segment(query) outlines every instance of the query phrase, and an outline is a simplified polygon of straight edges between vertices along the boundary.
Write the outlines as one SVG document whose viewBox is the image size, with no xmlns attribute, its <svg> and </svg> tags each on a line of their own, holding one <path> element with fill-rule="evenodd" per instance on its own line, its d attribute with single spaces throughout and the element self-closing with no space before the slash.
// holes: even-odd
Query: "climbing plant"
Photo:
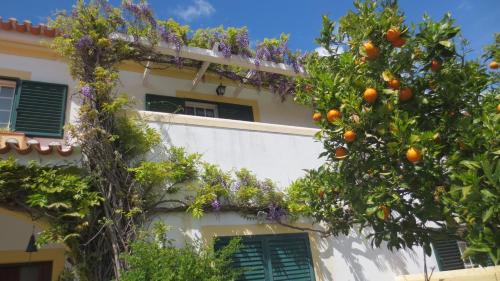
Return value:
<svg viewBox="0 0 500 281">
<path fill-rule="evenodd" d="M 460 29 L 448 13 L 438 22 L 426 16 L 419 24 L 408 24 L 395 1 L 354 1 L 355 8 L 336 23 L 325 17 L 318 42 L 330 55 L 322 57 L 312 56 L 306 66 L 310 76 L 300 81 L 296 101 L 313 107 L 315 111 L 313 118 L 322 130 L 316 136 L 324 145 L 323 156 L 327 162 L 318 169 L 308 171 L 306 176 L 293 184 L 289 189 L 290 203 L 289 207 L 292 211 L 310 216 L 328 225 L 328 232 L 334 235 L 347 234 L 351 228 L 370 229 L 373 244 L 378 247 L 385 241 L 390 249 L 422 246 L 429 255 L 431 240 L 449 237 L 465 240 L 470 244 L 465 256 L 486 253 L 495 263 L 499 262 L 500 240 L 498 240 L 500 184 L 499 143 L 499 76 L 494 67 L 490 70 L 478 61 L 466 59 L 467 47 L 459 37 Z M 497 58 L 498 48 L 498 44 L 487 47 L 487 59 Z"/>
</svg>

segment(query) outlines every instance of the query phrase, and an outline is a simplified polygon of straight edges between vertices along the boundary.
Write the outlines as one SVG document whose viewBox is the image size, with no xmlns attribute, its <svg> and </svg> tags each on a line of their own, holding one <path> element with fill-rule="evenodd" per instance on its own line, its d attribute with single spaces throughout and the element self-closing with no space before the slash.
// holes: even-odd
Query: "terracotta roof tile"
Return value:
<svg viewBox="0 0 500 281">
<path fill-rule="evenodd" d="M 50 38 L 55 37 L 56 33 L 55 29 L 47 27 L 45 24 L 33 25 L 30 21 L 26 20 L 22 23 L 19 23 L 16 18 L 11 18 L 4 20 L 0 16 L 0 29 L 7 31 L 13 31 L 21 33 L 29 33 L 33 35 L 37 35 L 41 36 L 50 37 Z"/>
<path fill-rule="evenodd" d="M 42 146 L 38 140 L 32 139 L 27 141 L 16 138 L 7 138 L 4 142 L 0 143 L 0 154 L 5 154 L 11 151 L 15 151 L 19 154 L 24 155 L 34 152 L 36 152 L 42 155 L 48 155 L 52 154 L 56 152 L 61 156 L 69 156 L 79 147 L 72 146 L 68 146 L 64 147 L 58 142 L 52 142 L 47 145 L 49 146 Z"/>
</svg>

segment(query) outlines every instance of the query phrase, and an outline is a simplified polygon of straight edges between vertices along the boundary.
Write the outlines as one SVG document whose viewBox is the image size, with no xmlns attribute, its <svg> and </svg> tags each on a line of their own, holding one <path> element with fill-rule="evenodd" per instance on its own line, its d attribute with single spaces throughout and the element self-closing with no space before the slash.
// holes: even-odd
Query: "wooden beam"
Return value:
<svg viewBox="0 0 500 281">
<path fill-rule="evenodd" d="M 207 70 L 210 64 L 210 62 L 204 61 L 202 64 L 202 65 L 196 75 L 196 76 L 193 81 L 191 91 L 194 91 L 203 77 L 203 76 Z M 213 47 L 212 49 L 213 51 L 217 51 L 220 43 L 216 42 Z"/>
<path fill-rule="evenodd" d="M 239 96 L 239 95 L 243 89 L 243 84 L 244 83 L 245 83 L 247 79 L 249 79 L 253 76 L 252 73 L 254 72 L 250 71 L 249 71 L 243 80 L 243 82 L 239 82 L 237 87 L 235 89 L 233 93 L 234 98 L 235 97 Z"/>
<path fill-rule="evenodd" d="M 187 46 L 182 46 L 180 50 L 177 50 L 174 44 L 166 43 L 161 42 L 155 49 L 161 54 L 173 56 L 200 61 L 224 65 L 234 66 L 244 68 L 246 69 L 279 74 L 291 77 L 302 76 L 308 76 L 303 70 L 296 72 L 291 66 L 281 63 L 277 63 L 266 61 L 260 61 L 257 66 L 257 60 L 253 58 L 246 58 L 239 55 L 232 55 L 227 58 L 219 51 Z M 133 37 L 116 33 L 111 35 L 111 39 L 118 39 L 128 41 L 133 41 Z M 143 44 L 147 45 L 148 43 L 145 39 Z"/>
<path fill-rule="evenodd" d="M 151 61 L 147 61 L 147 63 L 143 73 L 143 79 L 142 83 L 145 87 L 148 81 L 149 74 L 151 70 L 150 67 L 151 67 L 153 63 Z"/>
</svg>

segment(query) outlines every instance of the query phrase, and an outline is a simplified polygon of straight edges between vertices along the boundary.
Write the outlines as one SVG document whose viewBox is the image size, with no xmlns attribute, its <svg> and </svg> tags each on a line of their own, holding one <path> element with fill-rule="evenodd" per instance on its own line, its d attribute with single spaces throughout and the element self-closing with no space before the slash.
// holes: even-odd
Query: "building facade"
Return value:
<svg viewBox="0 0 500 281">
<path fill-rule="evenodd" d="M 161 134 L 163 145 L 185 147 L 188 152 L 200 153 L 204 161 L 218 165 L 225 170 L 247 168 L 261 178 L 270 178 L 282 189 L 304 174 L 304 169 L 316 168 L 322 163 L 318 156 L 322 151 L 322 144 L 313 138 L 317 130 L 311 119 L 311 109 L 295 104 L 290 98 L 284 101 L 268 92 L 222 80 L 227 92 L 222 96 L 215 94 L 221 80 L 208 72 L 197 86 L 192 86 L 198 70 L 186 68 L 152 71 L 148 73 L 139 65 L 128 63 L 121 66 L 121 90 L 135 99 L 135 109 L 144 120 Z M 154 219 L 166 222 L 171 228 L 169 235 L 178 246 L 195 241 L 211 243 L 215 237 L 223 237 L 215 246 L 221 246 L 228 237 L 243 236 L 244 247 L 236 263 L 253 269 L 245 274 L 245 280 L 329 280 L 364 281 L 393 280 L 398 276 L 423 273 L 423 249 L 390 252 L 385 248 L 374 249 L 364 235 L 354 232 L 348 236 L 321 238 L 317 232 L 305 232 L 275 224 L 248 220 L 236 213 L 207 214 L 199 220 L 186 213 L 159 214 Z M 5 127 L 14 132 L 1 133 L 0 158 L 14 157 L 21 161 L 36 160 L 45 165 L 72 163 L 78 165 L 80 157 L 78 148 L 65 145 L 64 124 L 75 122 L 80 102 L 73 94 L 76 85 L 69 73 L 66 62 L 40 41 L 49 41 L 54 34 L 51 30 L 44 27 L 33 33 L 33 28 L 12 20 L 2 22 L 2 26 L 11 25 L 0 30 L 0 128 Z M 45 227 L 43 221 L 34 221 L 28 216 L 0 207 L 0 273 L 16 275 L 13 280 L 30 280 L 30 274 L 45 274 L 47 280 L 56 280 L 64 265 L 64 245 L 49 245 L 32 254 L 24 252 L 31 233 L 36 233 Z M 442 260 L 434 255 L 426 260 L 429 268 L 444 269 Z M 296 225 L 310 226 L 310 222 L 305 219 Z M 170 113 L 181 107 L 182 113 Z M 464 268 L 463 263 L 456 268 Z"/>
</svg>

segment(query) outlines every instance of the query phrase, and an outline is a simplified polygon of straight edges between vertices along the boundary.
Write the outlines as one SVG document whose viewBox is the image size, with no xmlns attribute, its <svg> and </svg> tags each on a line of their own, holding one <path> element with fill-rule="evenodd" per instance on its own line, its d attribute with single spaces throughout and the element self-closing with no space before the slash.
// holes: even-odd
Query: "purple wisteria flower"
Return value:
<svg viewBox="0 0 500 281">
<path fill-rule="evenodd" d="M 270 220 L 279 221 L 286 215 L 285 211 L 278 205 L 274 203 L 273 203 L 269 205 L 268 219 Z"/>
<path fill-rule="evenodd" d="M 122 6 L 132 14 L 138 20 L 142 20 L 147 22 L 150 23 L 155 30 L 157 26 L 157 22 L 155 18 L 152 10 L 150 6 L 146 3 L 134 4 L 132 1 L 128 0 L 123 2 Z"/>
<path fill-rule="evenodd" d="M 216 198 L 214 201 L 212 201 L 211 205 L 214 211 L 219 212 L 221 207 L 220 200 L 219 202 Z"/>
<path fill-rule="evenodd" d="M 76 43 L 76 48 L 80 51 L 85 51 L 89 49 L 90 49 L 93 44 L 94 43 L 92 39 L 89 35 L 84 35 L 86 36 L 82 36 Z"/>
<path fill-rule="evenodd" d="M 87 85 L 86 85 L 82 87 L 80 92 L 83 96 L 88 98 L 92 98 L 92 95 L 93 91 L 92 87 L 91 87 Z"/>
</svg>

